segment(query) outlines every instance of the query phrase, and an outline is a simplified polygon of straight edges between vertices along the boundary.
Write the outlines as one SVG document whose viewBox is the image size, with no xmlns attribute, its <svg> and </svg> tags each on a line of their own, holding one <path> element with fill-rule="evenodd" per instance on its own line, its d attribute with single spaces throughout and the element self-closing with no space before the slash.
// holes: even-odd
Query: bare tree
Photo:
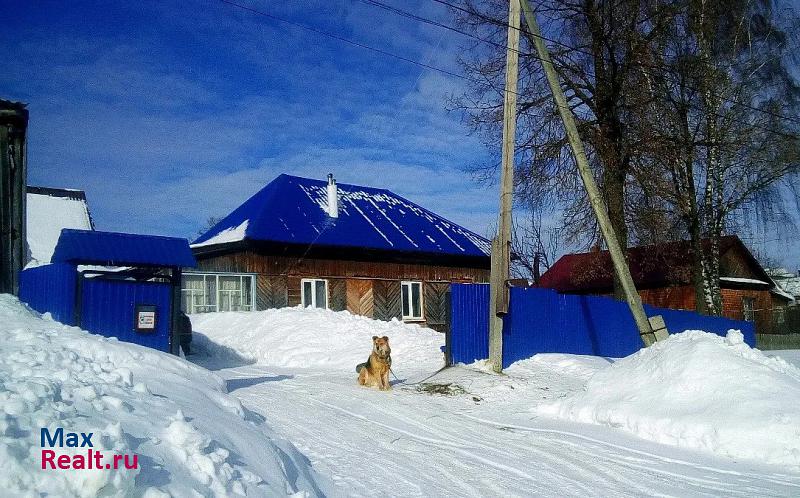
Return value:
<svg viewBox="0 0 800 498">
<path fill-rule="evenodd" d="M 561 249 L 559 231 L 557 227 L 545 225 L 542 213 L 534 210 L 526 212 L 522 215 L 515 216 L 512 229 L 512 273 L 515 278 L 522 278 L 530 280 L 537 284 L 543 271 L 548 270 L 555 261 Z"/>
<path fill-rule="evenodd" d="M 783 186 L 797 184 L 799 143 L 796 126 L 782 116 L 795 114 L 800 89 L 791 74 L 786 34 L 775 26 L 776 12 L 769 3 L 744 0 L 721 3 L 698 0 L 671 2 L 675 14 L 670 30 L 660 44 L 654 45 L 652 58 L 660 64 L 642 70 L 648 74 L 646 89 L 653 107 L 648 114 L 660 116 L 650 128 L 644 128 L 652 148 L 650 158 L 645 155 L 640 168 L 655 179 L 667 208 L 673 211 L 691 242 L 693 263 L 693 277 L 698 311 L 714 314 L 721 313 L 719 240 L 723 233 L 746 221 L 763 223 L 781 219 Z"/>
<path fill-rule="evenodd" d="M 667 18 L 660 10 L 661 4 L 651 1 L 546 0 L 536 6 L 545 33 L 557 42 L 550 44 L 552 58 L 563 84 L 569 104 L 576 116 L 580 133 L 587 145 L 587 153 L 604 196 L 612 226 L 623 249 L 628 245 L 629 227 L 634 221 L 628 215 L 628 187 L 631 181 L 632 166 L 639 147 L 628 130 L 639 110 L 641 100 L 634 76 L 639 61 L 651 40 L 664 30 Z M 522 199 L 537 209 L 564 208 L 563 233 L 566 243 L 592 245 L 598 241 L 597 226 L 575 167 L 565 134 L 538 59 L 524 42 L 520 56 L 520 89 L 517 132 L 518 138 L 517 190 Z M 502 114 L 502 89 L 507 1 L 493 0 L 479 4 L 467 0 L 454 12 L 461 26 L 480 38 L 498 41 L 498 46 L 475 45 L 465 48 L 462 66 L 476 81 L 467 94 L 454 100 L 454 107 L 464 112 L 470 125 L 490 143 L 498 143 Z M 615 274 L 615 293 L 622 293 Z M 492 174 L 495 167 L 490 165 L 483 173 Z"/>
</svg>

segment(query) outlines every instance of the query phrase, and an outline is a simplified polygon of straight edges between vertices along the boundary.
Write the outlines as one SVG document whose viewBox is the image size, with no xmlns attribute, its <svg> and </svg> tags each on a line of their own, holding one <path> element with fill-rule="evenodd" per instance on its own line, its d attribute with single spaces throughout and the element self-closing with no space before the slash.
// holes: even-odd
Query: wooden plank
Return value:
<svg viewBox="0 0 800 498">
<path fill-rule="evenodd" d="M 388 321 L 394 318 L 401 319 L 401 286 L 400 281 L 394 281 L 376 280 L 373 284 L 373 297 L 374 305 L 373 318 L 381 320 Z"/>
<path fill-rule="evenodd" d="M 347 310 L 354 314 L 370 317 L 374 317 L 373 282 L 370 280 L 354 279 L 347 279 L 346 286 Z"/>
<path fill-rule="evenodd" d="M 197 255 L 200 271 L 244 272 L 271 275 L 285 275 L 289 272 L 293 277 L 324 278 L 354 278 L 423 281 L 456 282 L 487 282 L 489 278 L 489 270 L 477 268 L 449 267 L 432 265 L 313 259 L 305 259 L 299 265 L 296 258 L 257 253 L 249 250 L 236 253 L 210 257 Z"/>
<path fill-rule="evenodd" d="M 298 277 L 287 277 L 287 306 L 293 307 L 301 304 L 302 297 L 301 294 L 301 279 Z"/>
<path fill-rule="evenodd" d="M 257 309 L 260 310 L 286 307 L 288 302 L 286 277 L 278 276 L 271 276 L 260 274 L 257 277 L 257 292 L 256 301 Z"/>
<path fill-rule="evenodd" d="M 447 324 L 447 295 L 449 288 L 449 283 L 427 282 L 423 282 L 424 317 L 429 327 L 442 326 Z"/>
<path fill-rule="evenodd" d="M 347 309 L 347 302 L 346 279 L 331 279 L 328 281 L 329 301 L 329 308 L 334 311 L 342 311 Z"/>
</svg>

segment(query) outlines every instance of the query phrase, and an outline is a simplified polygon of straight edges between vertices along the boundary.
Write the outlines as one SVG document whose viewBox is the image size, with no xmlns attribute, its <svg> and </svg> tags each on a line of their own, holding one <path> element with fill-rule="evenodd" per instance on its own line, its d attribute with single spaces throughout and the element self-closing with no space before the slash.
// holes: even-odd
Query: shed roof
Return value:
<svg viewBox="0 0 800 498">
<path fill-rule="evenodd" d="M 327 214 L 327 194 L 325 181 L 282 174 L 232 212 L 194 242 L 192 247 L 196 249 L 245 241 L 267 242 L 284 244 L 324 246 L 339 248 L 363 248 L 373 250 L 438 255 L 488 258 L 490 244 L 488 240 L 388 190 L 338 183 L 339 214 L 335 219 Z"/>
<path fill-rule="evenodd" d="M 675 241 L 652 245 L 632 247 L 627 250 L 627 258 L 632 278 L 637 288 L 655 288 L 674 285 L 688 285 L 692 283 L 692 264 L 689 241 Z M 613 287 L 613 265 L 608 251 L 596 251 L 579 254 L 571 254 L 563 256 L 541 277 L 539 286 L 567 293 L 596 292 L 610 291 Z M 722 236 L 720 242 L 720 255 L 732 250 L 738 250 L 748 263 L 752 278 L 737 278 L 728 275 L 726 280 L 722 281 L 723 286 L 740 287 L 757 287 L 770 288 L 773 284 L 769 276 L 736 235 Z M 703 240 L 704 249 L 708 249 L 708 240 Z"/>
<path fill-rule="evenodd" d="M 84 191 L 77 190 L 27 186 L 26 227 L 26 236 L 29 249 L 29 256 L 28 267 L 41 265 L 49 263 L 61 232 L 63 228 L 92 230 L 94 227 Z"/>
<path fill-rule="evenodd" d="M 67 262 L 77 264 L 86 264 L 116 266 L 181 267 L 195 267 L 196 262 L 186 239 L 158 236 L 84 230 L 64 229 L 61 233 L 52 258 L 52 262 Z"/>
</svg>

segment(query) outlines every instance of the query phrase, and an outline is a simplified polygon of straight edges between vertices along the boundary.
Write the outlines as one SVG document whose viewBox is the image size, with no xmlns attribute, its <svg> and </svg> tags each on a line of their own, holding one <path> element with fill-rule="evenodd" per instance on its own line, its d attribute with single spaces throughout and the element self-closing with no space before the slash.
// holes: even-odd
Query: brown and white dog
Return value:
<svg viewBox="0 0 800 498">
<path fill-rule="evenodd" d="M 357 366 L 356 369 L 359 374 L 358 379 L 358 383 L 363 386 L 370 387 L 376 387 L 382 390 L 390 390 L 389 378 L 389 374 L 391 366 L 391 349 L 389 345 L 389 338 L 386 336 L 381 337 L 373 336 L 373 348 L 371 353 L 367 362 Z"/>
</svg>

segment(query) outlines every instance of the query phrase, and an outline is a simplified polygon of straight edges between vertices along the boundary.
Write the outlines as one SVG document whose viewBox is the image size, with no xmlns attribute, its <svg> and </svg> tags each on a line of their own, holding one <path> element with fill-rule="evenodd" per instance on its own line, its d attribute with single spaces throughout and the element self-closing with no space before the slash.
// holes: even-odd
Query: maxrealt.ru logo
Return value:
<svg viewBox="0 0 800 498">
<path fill-rule="evenodd" d="M 126 469 L 138 469 L 138 454 L 113 454 L 105 455 L 94 449 L 92 438 L 95 433 L 73 432 L 65 432 L 63 428 L 59 427 L 52 434 L 48 428 L 41 428 L 40 436 L 41 456 L 41 469 L 59 469 L 63 470 L 72 469 L 117 469 L 122 468 L 120 464 Z M 85 452 L 59 454 L 53 448 L 86 448 Z M 108 461 L 104 457 L 109 457 Z"/>
</svg>

